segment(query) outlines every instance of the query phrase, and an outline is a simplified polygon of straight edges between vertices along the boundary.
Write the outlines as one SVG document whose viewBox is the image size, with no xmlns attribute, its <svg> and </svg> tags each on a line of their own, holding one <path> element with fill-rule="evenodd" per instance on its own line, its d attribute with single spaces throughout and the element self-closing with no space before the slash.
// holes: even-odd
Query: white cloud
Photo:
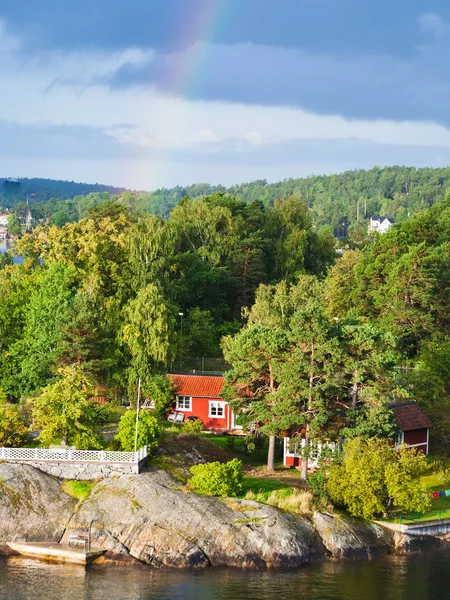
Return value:
<svg viewBox="0 0 450 600">
<path fill-rule="evenodd" d="M 439 14 L 431 12 L 426 12 L 419 15 L 418 22 L 421 33 L 430 35 L 436 38 L 439 38 L 449 33 L 450 31 L 450 23 L 446 22 Z"/>
<path fill-rule="evenodd" d="M 257 157 L 264 151 L 311 140 L 323 145 L 348 140 L 360 143 L 382 144 L 398 148 L 450 148 L 450 129 L 434 122 L 354 119 L 331 114 L 320 115 L 304 109 L 284 106 L 266 106 L 218 101 L 210 102 L 189 100 L 169 95 L 150 87 L 139 86 L 111 88 L 98 82 L 110 76 L 125 65 L 138 66 L 150 64 L 156 54 L 151 50 L 130 49 L 116 53 L 94 50 L 79 52 L 44 54 L 25 60 L 21 55 L 20 39 L 9 34 L 4 24 L 0 23 L 0 78 L 3 92 L 0 96 L 0 114 L 3 119 L 19 126 L 36 125 L 50 128 L 55 125 L 92 128 L 102 133 L 98 138 L 86 139 L 86 144 L 99 144 L 98 154 L 90 147 L 88 162 L 84 157 L 80 138 L 74 146 L 79 158 L 64 162 L 59 153 L 46 158 L 48 165 L 52 159 L 55 173 L 40 159 L 30 173 L 30 158 L 24 163 L 24 171 L 15 175 L 36 175 L 38 166 L 42 176 L 62 176 L 75 179 L 102 179 L 107 182 L 138 187 L 151 187 L 162 184 L 215 180 L 222 155 L 221 178 L 226 183 L 264 177 L 264 169 L 269 179 L 309 173 L 314 171 L 329 172 L 342 166 L 352 168 L 352 160 L 340 161 L 336 156 L 325 161 L 311 159 L 308 155 L 308 144 L 304 144 L 296 160 L 287 158 L 284 165 L 244 165 L 241 161 L 242 152 Z M 123 147 L 123 158 L 117 163 L 103 157 L 104 145 L 110 141 L 115 148 L 111 155 L 117 156 L 117 146 Z M 423 15 L 422 29 L 435 35 L 445 24 Z M 213 167 L 199 156 L 206 150 L 219 156 Z M 180 163 L 188 160 L 188 152 L 193 152 L 189 169 Z M 7 154 L 0 154 L 3 166 L 9 164 Z M 362 166 L 356 150 L 353 166 Z M 72 144 L 68 127 L 67 144 Z M 234 153 L 236 157 L 233 165 L 230 156 Z"/>
</svg>

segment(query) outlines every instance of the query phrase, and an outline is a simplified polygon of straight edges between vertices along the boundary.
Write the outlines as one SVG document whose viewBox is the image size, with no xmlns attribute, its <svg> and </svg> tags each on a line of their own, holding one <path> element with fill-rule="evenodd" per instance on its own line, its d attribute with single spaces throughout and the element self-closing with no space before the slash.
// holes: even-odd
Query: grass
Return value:
<svg viewBox="0 0 450 600">
<path fill-rule="evenodd" d="M 242 460 L 246 464 L 256 467 L 264 467 L 267 462 L 267 454 L 268 442 L 265 438 L 261 448 L 257 448 L 251 453 L 245 453 L 243 437 L 220 434 L 200 433 L 200 438 L 205 439 L 223 450 L 231 453 L 236 457 Z"/>
<path fill-rule="evenodd" d="M 62 484 L 61 489 L 68 495 L 72 497 L 82 501 L 86 500 L 89 496 L 92 490 L 95 485 L 95 482 L 88 481 L 66 480 Z"/>
<path fill-rule="evenodd" d="M 279 480 L 270 478 L 259 478 L 244 476 L 243 487 L 243 498 L 270 505 L 285 511 L 300 515 L 307 515 L 311 513 L 312 492 L 306 490 L 294 489 L 285 483 Z"/>
<path fill-rule="evenodd" d="M 392 522 L 400 522 L 400 514 L 402 515 L 401 520 L 402 523 L 409 523 L 450 518 L 450 496 L 442 496 L 444 497 L 431 498 L 431 508 L 422 514 L 417 513 L 413 514 L 409 513 L 405 515 L 405 511 L 399 511 L 398 514 L 388 520 Z M 440 470 L 436 462 L 430 457 L 427 470 L 421 477 L 421 482 L 425 485 L 427 493 L 450 489 L 450 473 Z"/>
</svg>

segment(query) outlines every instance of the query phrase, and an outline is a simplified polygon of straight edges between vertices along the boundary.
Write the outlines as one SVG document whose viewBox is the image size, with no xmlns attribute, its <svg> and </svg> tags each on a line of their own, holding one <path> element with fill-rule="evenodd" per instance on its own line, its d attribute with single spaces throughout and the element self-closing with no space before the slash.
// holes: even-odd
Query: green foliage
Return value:
<svg viewBox="0 0 450 600">
<path fill-rule="evenodd" d="M 189 484 L 192 489 L 202 494 L 225 497 L 235 497 L 241 495 L 243 488 L 243 481 L 242 462 L 236 458 L 226 463 L 212 462 L 193 466 L 190 470 L 193 476 L 189 481 Z"/>
<path fill-rule="evenodd" d="M 42 392 L 33 401 L 33 413 L 34 425 L 41 430 L 39 440 L 45 445 L 59 443 L 63 441 L 80 449 L 96 449 L 101 447 L 97 432 L 99 423 L 98 408 L 91 398 L 93 391 L 91 382 L 80 367 L 73 366 L 60 369 L 58 373 L 60 378 L 43 388 Z"/>
<path fill-rule="evenodd" d="M 203 424 L 201 420 L 199 419 L 196 419 L 192 420 L 188 420 L 183 423 L 182 428 L 183 432 L 186 433 L 200 434 L 202 432 L 203 428 Z"/>
<path fill-rule="evenodd" d="M 336 462 L 330 465 L 326 485 L 327 492 L 331 500 L 338 505 L 346 508 L 352 515 L 369 519 L 386 513 L 392 508 L 397 507 L 407 511 L 424 512 L 429 505 L 425 487 L 420 481 L 419 477 L 426 467 L 425 457 L 416 453 L 416 450 L 405 447 L 396 450 L 389 441 L 375 438 L 367 439 L 355 438 L 346 442 L 341 462 Z"/>
<path fill-rule="evenodd" d="M 145 377 L 150 377 L 154 371 L 159 369 L 167 363 L 170 356 L 170 336 L 173 329 L 173 318 L 171 314 L 171 309 L 158 285 L 150 284 L 141 289 L 135 298 L 129 302 L 125 310 L 126 321 L 124 325 L 122 335 L 131 353 L 133 370 Z"/>
<path fill-rule="evenodd" d="M 156 417 L 152 415 L 150 411 L 140 411 L 139 416 L 137 442 L 137 451 L 146 445 L 149 453 L 155 452 L 158 447 L 158 442 L 157 440 L 160 435 L 160 429 Z M 115 438 L 120 444 L 123 451 L 134 451 L 135 447 L 136 417 L 135 410 L 127 410 L 120 419 L 118 432 Z"/>
<path fill-rule="evenodd" d="M 95 485 L 95 482 L 86 481 L 68 480 L 64 480 L 61 486 L 62 491 L 72 497 L 82 501 L 86 500 L 89 497 L 92 490 Z"/>
<path fill-rule="evenodd" d="M 323 466 L 308 476 L 308 483 L 314 495 L 320 498 L 327 498 L 327 487 L 326 489 L 327 479 L 326 468 L 327 467 Z"/>
<path fill-rule="evenodd" d="M 41 271 L 35 281 L 33 292 L 29 300 L 26 310 L 22 335 L 9 347 L 10 355 L 16 370 L 14 380 L 7 384 L 6 391 L 15 395 L 28 393 L 42 386 L 51 375 L 51 368 L 58 355 L 57 347 L 58 333 L 58 328 L 65 318 L 73 297 L 74 269 L 56 261 L 45 270 Z"/>
<path fill-rule="evenodd" d="M 175 400 L 175 395 L 176 387 L 172 380 L 164 375 L 157 374 L 151 376 L 145 383 L 144 390 L 145 394 L 154 401 L 156 414 L 162 416 L 171 407 Z"/>
<path fill-rule="evenodd" d="M 16 216 L 12 214 L 8 216 L 8 234 L 16 237 L 21 235 L 21 227 L 20 222 Z"/>
<path fill-rule="evenodd" d="M 3 403 L 0 407 L 0 446 L 9 447 L 20 447 L 26 442 L 26 433 L 27 429 L 18 412 L 17 408 Z"/>
</svg>

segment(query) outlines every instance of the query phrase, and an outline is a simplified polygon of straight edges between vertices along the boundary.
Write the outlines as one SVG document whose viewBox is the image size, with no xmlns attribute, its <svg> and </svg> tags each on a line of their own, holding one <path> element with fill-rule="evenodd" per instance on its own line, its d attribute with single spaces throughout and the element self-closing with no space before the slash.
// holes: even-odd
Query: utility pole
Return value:
<svg viewBox="0 0 450 600">
<path fill-rule="evenodd" d="M 137 452 L 138 431 L 139 416 L 140 404 L 141 378 L 139 376 L 138 385 L 138 393 L 136 411 L 136 416 L 135 435 L 134 452 Z"/>
</svg>

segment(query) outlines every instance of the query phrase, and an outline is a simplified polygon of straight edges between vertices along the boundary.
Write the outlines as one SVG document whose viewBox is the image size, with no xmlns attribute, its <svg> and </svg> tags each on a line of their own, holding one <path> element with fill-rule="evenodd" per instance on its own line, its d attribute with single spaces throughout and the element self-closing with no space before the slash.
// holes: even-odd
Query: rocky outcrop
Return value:
<svg viewBox="0 0 450 600">
<path fill-rule="evenodd" d="M 320 513 L 316 512 L 313 516 L 313 520 L 318 533 L 322 540 L 324 545 L 333 557 L 338 559 L 347 558 L 370 558 L 388 553 L 392 547 L 392 533 L 378 525 L 359 521 L 355 519 L 345 518 L 338 515 Z"/>
<path fill-rule="evenodd" d="M 107 550 L 105 558 L 108 562 L 140 562 L 154 567 L 197 568 L 211 566 L 226 566 L 250 568 L 297 567 L 312 561 L 332 557 L 336 559 L 370 557 L 393 551 L 397 547 L 400 552 L 415 551 L 421 542 L 405 538 L 393 540 L 393 533 L 376 524 L 370 524 L 329 514 L 315 513 L 312 519 L 298 518 L 269 506 L 246 500 L 202 497 L 184 490 L 178 481 L 164 471 L 155 469 L 139 475 L 130 474 L 98 482 L 85 502 L 79 503 L 61 491 L 61 482 L 54 477 L 28 466 L 0 462 L 0 551 L 5 551 L 7 542 L 21 539 L 31 541 L 68 541 L 69 535 L 86 533 L 92 522 L 92 544 Z"/>
<path fill-rule="evenodd" d="M 36 541 L 42 540 L 57 541 L 61 538 L 74 511 L 76 501 L 61 491 L 61 483 L 55 479 L 30 466 L 6 463 L 0 463 L 0 550 L 6 551 L 6 542 L 21 540 Z"/>
<path fill-rule="evenodd" d="M 442 544 L 442 540 L 436 537 L 428 536 L 424 536 L 410 535 L 406 533 L 395 532 L 393 536 L 393 541 L 396 554 L 410 554 L 433 550 L 437 549 Z"/>
<path fill-rule="evenodd" d="M 72 519 L 65 536 L 87 530 L 90 522 L 94 523 L 93 532 L 95 544 L 108 549 L 108 556 L 112 559 L 130 556 L 155 567 L 163 566 L 180 568 L 224 565 L 228 566 L 257 568 L 270 567 L 297 567 L 325 554 L 325 550 L 314 533 L 311 522 L 305 519 L 296 519 L 291 515 L 281 513 L 273 508 L 250 501 L 240 500 L 223 501 L 219 499 L 203 497 L 177 489 L 177 481 L 165 472 L 156 470 L 139 475 L 129 475 L 99 483 Z"/>
</svg>

